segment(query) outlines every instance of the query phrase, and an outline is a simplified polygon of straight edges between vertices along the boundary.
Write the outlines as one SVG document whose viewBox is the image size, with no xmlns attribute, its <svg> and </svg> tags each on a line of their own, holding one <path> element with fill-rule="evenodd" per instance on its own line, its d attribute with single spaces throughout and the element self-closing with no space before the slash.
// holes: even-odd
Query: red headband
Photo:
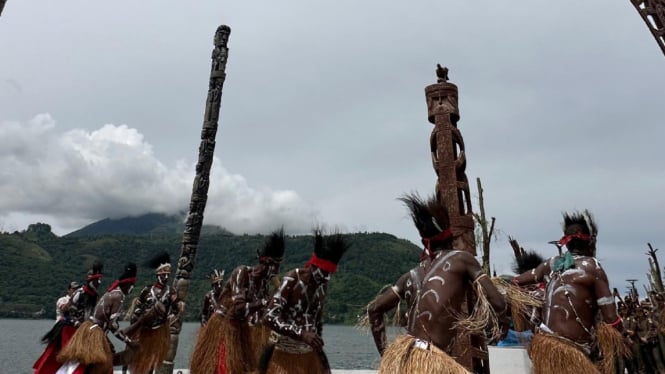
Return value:
<svg viewBox="0 0 665 374">
<path fill-rule="evenodd" d="M 563 246 L 570 242 L 573 239 L 579 239 L 585 241 L 591 241 L 592 237 L 588 235 L 578 231 L 577 233 L 563 236 L 559 241 L 559 245 Z"/>
<path fill-rule="evenodd" d="M 96 274 L 92 274 L 87 276 L 86 281 L 88 281 L 102 278 L 102 274 L 100 273 Z"/>
<path fill-rule="evenodd" d="M 450 228 L 447 229 L 431 237 L 427 238 L 422 238 L 421 240 L 426 249 L 430 256 L 431 258 L 432 254 L 431 247 L 431 243 L 435 241 L 443 241 L 448 239 L 452 236 L 452 232 Z M 424 255 L 425 250 L 424 252 L 423 250 L 423 255 Z M 421 255 L 421 260 L 423 256 Z"/>
<path fill-rule="evenodd" d="M 312 253 L 312 255 L 310 259 L 305 265 L 305 267 L 310 267 L 308 266 L 313 265 L 329 273 L 335 273 L 338 265 L 328 260 L 322 259 L 318 257 L 317 257 L 315 253 Z"/>
<path fill-rule="evenodd" d="M 109 292 L 111 291 L 120 285 L 130 283 L 133 285 L 136 281 L 136 277 L 132 277 L 130 278 L 126 278 L 121 280 L 117 280 L 113 282 L 109 288 L 108 287 L 107 292 Z"/>
</svg>

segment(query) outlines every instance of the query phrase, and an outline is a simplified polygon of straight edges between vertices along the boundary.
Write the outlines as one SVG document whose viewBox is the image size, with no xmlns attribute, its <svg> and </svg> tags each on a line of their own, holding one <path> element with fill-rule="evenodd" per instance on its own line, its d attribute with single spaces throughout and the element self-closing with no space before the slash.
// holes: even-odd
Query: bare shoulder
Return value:
<svg viewBox="0 0 665 374">
<path fill-rule="evenodd" d="M 604 273 L 604 269 L 600 263 L 595 257 L 587 256 L 579 256 L 575 258 L 576 266 L 588 272 L 595 273 Z"/>
</svg>

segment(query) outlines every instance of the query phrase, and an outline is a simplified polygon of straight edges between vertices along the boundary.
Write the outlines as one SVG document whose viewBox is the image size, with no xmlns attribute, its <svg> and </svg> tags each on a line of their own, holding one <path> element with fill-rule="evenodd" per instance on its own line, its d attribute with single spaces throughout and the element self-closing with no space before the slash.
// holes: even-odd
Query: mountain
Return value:
<svg viewBox="0 0 665 374">
<path fill-rule="evenodd" d="M 145 286 L 154 282 L 154 270 L 144 267 L 145 261 L 159 251 L 167 250 L 175 266 L 179 255 L 182 231 L 176 232 L 178 220 L 150 215 L 119 220 L 102 220 L 62 237 L 57 237 L 50 232 L 50 226 L 43 224 L 31 225 L 27 231 L 0 234 L 0 297 L 0 317 L 30 317 L 44 308 L 46 318 L 54 316 L 55 302 L 65 291 L 68 283 L 73 280 L 82 282 L 89 267 L 95 259 L 104 262 L 104 275 L 102 287 L 107 287 L 119 274 L 125 262 L 132 261 L 139 265 L 138 280 L 134 296 Z M 332 277 L 326 308 L 326 323 L 354 323 L 365 307 L 383 286 L 393 282 L 402 274 L 417 264 L 419 248 L 410 242 L 385 233 L 357 233 L 347 234 L 352 246 L 340 262 L 338 272 Z M 207 276 L 213 268 L 224 269 L 227 275 L 240 264 L 251 265 L 256 264 L 256 250 L 266 237 L 259 235 L 233 235 L 219 228 L 212 227 L 202 233 L 190 285 L 190 296 L 186 310 L 186 319 L 193 320 L 197 319 L 203 295 L 210 287 Z M 313 244 L 311 235 L 287 236 L 285 258 L 281 268 L 282 273 L 305 264 L 311 255 Z M 128 227 L 128 222 L 135 222 L 137 227 Z"/>
<path fill-rule="evenodd" d="M 65 236 L 74 237 L 108 235 L 170 234 L 179 234 L 183 232 L 185 216 L 169 215 L 158 213 L 149 213 L 140 216 L 115 219 L 108 218 L 95 222 L 68 234 Z M 213 233 L 211 232 L 228 233 L 225 229 L 217 226 L 204 225 L 202 232 Z"/>
</svg>

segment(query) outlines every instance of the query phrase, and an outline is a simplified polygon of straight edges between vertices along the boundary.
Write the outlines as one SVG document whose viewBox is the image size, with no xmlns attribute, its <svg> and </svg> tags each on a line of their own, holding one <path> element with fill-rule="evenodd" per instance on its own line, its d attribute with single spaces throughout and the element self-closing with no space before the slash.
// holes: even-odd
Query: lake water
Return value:
<svg viewBox="0 0 665 374">
<path fill-rule="evenodd" d="M 54 321 L 50 320 L 36 320 L 0 319 L 0 374 L 33 374 L 32 365 L 46 347 L 40 343 L 40 338 L 51 328 Z M 379 356 L 370 333 L 357 330 L 353 326 L 325 325 L 323 330 L 324 348 L 333 369 L 374 369 L 378 366 Z M 175 368 L 186 368 L 199 324 L 192 322 L 184 324 L 179 340 L 179 345 L 175 363 Z M 118 342 L 114 336 L 109 337 L 114 344 Z M 117 349 L 122 350 L 125 346 L 118 344 Z"/>
</svg>

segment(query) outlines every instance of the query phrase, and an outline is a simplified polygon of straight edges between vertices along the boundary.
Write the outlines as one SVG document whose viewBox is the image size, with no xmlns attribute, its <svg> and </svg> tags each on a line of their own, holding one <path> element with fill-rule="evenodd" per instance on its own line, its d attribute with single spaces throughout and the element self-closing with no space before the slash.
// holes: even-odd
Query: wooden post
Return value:
<svg viewBox="0 0 665 374">
<path fill-rule="evenodd" d="M 651 272 L 653 279 L 653 288 L 658 292 L 664 292 L 665 290 L 663 286 L 663 283 L 661 271 L 657 257 L 656 252 L 659 249 L 654 249 L 650 243 L 647 243 L 649 250 L 647 253 L 648 256 L 650 256 L 650 262 Z"/>
<path fill-rule="evenodd" d="M 488 229 L 488 224 L 485 213 L 484 204 L 483 191 L 480 178 L 477 178 L 477 185 L 479 196 L 479 206 L 480 214 L 476 213 L 472 213 L 481 230 L 482 266 L 486 274 L 490 277 L 490 248 L 495 222 L 495 217 L 491 217 L 491 222 Z"/>
<path fill-rule="evenodd" d="M 174 286 L 177 290 L 179 299 L 183 302 L 183 309 L 188 299 L 190 278 L 195 264 L 195 259 L 203 221 L 203 216 L 207 200 L 210 172 L 212 164 L 222 95 L 222 90 L 226 75 L 225 69 L 228 57 L 228 41 L 231 29 L 227 25 L 222 25 L 217 28 L 214 39 L 214 48 L 212 54 L 212 63 L 210 77 L 199 150 L 199 154 L 189 207 L 189 213 L 187 217 L 181 247 L 181 253 L 177 265 Z M 179 335 L 182 325 L 183 312 L 180 312 L 177 320 L 171 324 L 171 344 L 169 352 L 159 371 L 160 374 L 171 374 L 173 370 L 173 363 L 177 350 Z"/>
<path fill-rule="evenodd" d="M 456 85 L 448 82 L 448 69 L 437 64 L 437 83 L 427 86 L 425 90 L 428 113 L 428 121 L 434 125 L 430 138 L 430 145 L 433 168 L 437 176 L 436 191 L 437 197 L 441 203 L 446 205 L 449 214 L 454 248 L 466 251 L 476 256 L 475 227 L 468 180 L 466 174 L 466 156 L 463 138 L 457 125 L 460 118 L 458 103 L 458 89 Z M 467 334 L 459 338 L 453 350 L 456 361 L 472 372 L 477 373 L 489 374 L 489 355 L 484 336 Z M 466 312 L 471 312 L 474 304 L 474 293 L 470 289 L 466 296 Z"/>
</svg>

